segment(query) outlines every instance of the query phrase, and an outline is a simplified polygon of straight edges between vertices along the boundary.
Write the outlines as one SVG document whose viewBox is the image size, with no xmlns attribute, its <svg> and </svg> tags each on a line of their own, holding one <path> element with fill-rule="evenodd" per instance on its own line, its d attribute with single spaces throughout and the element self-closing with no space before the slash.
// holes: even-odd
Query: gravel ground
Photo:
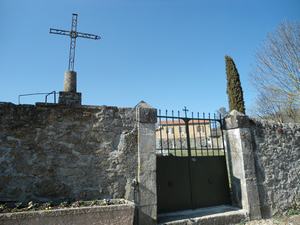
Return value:
<svg viewBox="0 0 300 225">
<path fill-rule="evenodd" d="M 296 216 L 284 217 L 274 218 L 265 220 L 261 220 L 251 221 L 244 224 L 246 225 L 300 225 L 300 215 L 294 215 Z"/>
</svg>

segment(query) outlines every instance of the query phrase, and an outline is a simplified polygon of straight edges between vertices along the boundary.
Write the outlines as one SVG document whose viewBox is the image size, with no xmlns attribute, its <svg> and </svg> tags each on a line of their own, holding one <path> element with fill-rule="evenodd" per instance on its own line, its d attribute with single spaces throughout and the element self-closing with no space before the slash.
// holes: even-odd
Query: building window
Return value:
<svg viewBox="0 0 300 225">
<path fill-rule="evenodd" d="M 179 133 L 184 134 L 185 134 L 185 127 L 183 126 L 179 126 Z"/>
<path fill-rule="evenodd" d="M 200 134 L 201 130 L 201 126 L 199 126 L 201 125 L 197 126 L 197 132 L 199 132 Z"/>
<path fill-rule="evenodd" d="M 207 143 L 206 138 L 201 138 L 201 146 L 203 147 L 207 147 Z"/>
</svg>

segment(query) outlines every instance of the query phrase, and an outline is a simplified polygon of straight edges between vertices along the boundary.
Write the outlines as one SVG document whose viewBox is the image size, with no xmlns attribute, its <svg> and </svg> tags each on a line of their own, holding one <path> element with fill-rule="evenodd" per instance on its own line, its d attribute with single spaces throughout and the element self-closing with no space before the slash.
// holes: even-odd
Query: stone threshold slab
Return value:
<svg viewBox="0 0 300 225">
<path fill-rule="evenodd" d="M 168 213 L 160 214 L 158 216 L 159 225 L 217 225 L 227 225 L 241 223 L 239 222 L 244 221 L 248 218 L 246 211 L 232 206 L 226 205 L 221 205 L 219 206 L 209 207 L 205 208 L 201 208 L 193 210 L 186 210 Z"/>
</svg>

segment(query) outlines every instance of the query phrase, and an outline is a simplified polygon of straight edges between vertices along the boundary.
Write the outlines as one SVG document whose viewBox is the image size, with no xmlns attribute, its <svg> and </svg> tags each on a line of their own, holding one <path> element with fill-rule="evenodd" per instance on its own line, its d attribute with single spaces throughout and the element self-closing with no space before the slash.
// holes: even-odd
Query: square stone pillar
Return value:
<svg viewBox="0 0 300 225">
<path fill-rule="evenodd" d="M 75 92 L 59 92 L 59 104 L 68 105 L 81 105 L 81 93 Z"/>
<path fill-rule="evenodd" d="M 156 179 L 156 147 L 155 126 L 157 119 L 157 110 L 153 108 L 146 103 L 142 101 L 136 107 L 137 122 L 138 136 L 138 160 L 137 183 L 137 197 L 136 201 L 137 213 L 136 218 L 138 225 L 151 225 L 157 224 L 157 202 Z"/>
<path fill-rule="evenodd" d="M 247 211 L 251 220 L 256 219 L 261 219 L 261 214 L 260 207 L 259 196 L 256 177 L 254 155 L 253 151 L 254 149 L 254 140 L 251 131 L 251 121 L 248 117 L 241 113 L 235 110 L 233 110 L 230 115 L 225 118 L 225 124 L 227 139 L 227 155 L 229 163 L 230 173 L 232 188 L 232 197 L 233 205 L 237 206 Z"/>
</svg>

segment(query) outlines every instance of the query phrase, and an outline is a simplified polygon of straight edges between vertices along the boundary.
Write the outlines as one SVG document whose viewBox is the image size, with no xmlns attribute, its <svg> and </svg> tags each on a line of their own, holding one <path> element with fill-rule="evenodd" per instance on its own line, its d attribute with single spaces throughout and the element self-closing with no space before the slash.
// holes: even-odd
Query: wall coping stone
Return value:
<svg viewBox="0 0 300 225">
<path fill-rule="evenodd" d="M 0 214 L 0 224 L 7 225 L 26 225 L 30 224 L 35 225 L 51 225 L 55 224 L 74 225 L 90 225 L 88 224 L 107 225 L 115 224 L 118 225 L 132 225 L 134 220 L 135 205 L 131 202 L 128 201 L 126 204 L 113 205 L 72 208 L 60 209 L 25 212 L 8 213 Z"/>
<path fill-rule="evenodd" d="M 157 109 L 154 108 L 145 102 L 144 101 L 140 101 L 135 107 L 137 110 L 137 121 L 141 123 L 156 123 L 157 121 Z"/>
<path fill-rule="evenodd" d="M 237 110 L 233 110 L 224 118 L 226 122 L 225 125 L 225 129 L 227 130 L 239 128 L 250 128 L 254 123 L 248 116 L 244 114 L 237 111 Z"/>
<path fill-rule="evenodd" d="M 93 109 L 116 109 L 134 109 L 134 107 L 123 107 L 104 105 L 65 105 L 57 103 L 51 103 L 37 102 L 34 104 L 15 104 L 11 102 L 0 102 L 0 108 L 3 107 L 7 106 L 14 107 L 20 107 L 20 108 L 24 107 L 35 108 L 42 108 L 40 107 L 47 108 L 76 108 Z"/>
<path fill-rule="evenodd" d="M 263 119 L 251 118 L 256 125 L 268 126 L 279 127 L 279 126 L 281 127 L 294 128 L 298 126 L 300 126 L 300 123 L 295 123 L 291 122 L 287 123 L 284 123 L 273 121 Z"/>
<path fill-rule="evenodd" d="M 121 211 L 128 208 L 134 208 L 135 206 L 136 205 L 132 202 L 127 200 L 123 200 L 126 202 L 123 204 L 110 205 L 102 206 L 96 206 L 80 207 L 56 209 L 47 210 L 27 211 L 22 212 L 4 213 L 0 213 L 0 221 L 10 219 L 19 219 L 32 217 L 39 216 L 39 217 L 43 216 L 52 217 L 64 215 L 80 214 L 93 213 L 108 211 Z"/>
<path fill-rule="evenodd" d="M 1 102 L 0 100 L 0 106 L 5 105 L 16 105 L 14 103 L 10 102 Z"/>
</svg>

